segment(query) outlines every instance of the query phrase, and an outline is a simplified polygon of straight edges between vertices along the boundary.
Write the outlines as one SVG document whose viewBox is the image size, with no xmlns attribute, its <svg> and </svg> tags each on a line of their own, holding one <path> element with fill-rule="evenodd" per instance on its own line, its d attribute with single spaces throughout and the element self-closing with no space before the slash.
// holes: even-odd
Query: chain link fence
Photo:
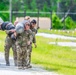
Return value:
<svg viewBox="0 0 76 75">
<path fill-rule="evenodd" d="M 16 2 L 12 2 L 12 0 L 9 0 L 9 11 L 0 11 L 0 14 L 8 14 L 8 19 L 6 19 L 12 22 L 14 22 L 15 18 L 18 17 L 19 17 L 21 21 L 21 17 L 22 19 L 26 16 L 30 16 L 32 19 L 36 19 L 37 21 L 37 25 L 41 27 L 39 28 L 46 29 L 51 29 L 55 27 L 53 26 L 59 26 L 59 24 L 57 24 L 53 25 L 54 21 L 53 20 L 53 15 L 56 14 L 59 18 L 60 22 L 61 20 L 63 24 L 62 25 L 61 29 L 67 29 L 66 18 L 66 17 L 70 16 L 74 22 L 76 19 L 75 15 L 76 17 L 76 12 L 72 13 L 73 12 L 66 13 L 68 12 L 52 12 L 54 11 L 46 12 L 41 12 L 40 8 L 39 10 L 39 7 L 35 13 L 34 11 L 28 12 L 24 7 L 24 5 L 23 0 L 19 1 L 21 2 L 20 5 L 21 9 L 20 7 L 21 11 L 17 11 L 14 9 L 17 7 L 12 5 Z M 38 5 L 37 3 L 37 8 L 38 6 Z M 14 6 L 15 8 L 13 8 Z M 6 18 L 5 16 L 4 18 Z M 73 25 L 72 23 L 71 25 Z M 57 18 L 57 17 L 56 16 L 56 18 Z M 69 25 L 68 26 L 69 28 Z"/>
<path fill-rule="evenodd" d="M 23 11 L 19 12 L 15 11 L 9 12 L 11 11 L 0 11 L 0 14 L 9 14 L 9 18 L 8 16 L 9 20 L 10 21 L 14 22 L 15 18 L 18 17 L 23 19 L 25 16 L 29 16 L 33 19 L 36 19 L 37 21 L 37 25 L 41 26 L 40 27 L 40 28 L 45 29 L 52 29 L 53 27 L 53 15 L 55 14 L 61 19 L 59 20 L 63 20 L 62 23 L 63 21 L 63 25 L 62 29 L 66 29 L 66 21 L 65 23 L 66 17 L 66 12 L 39 12 L 41 11 L 35 12 L 31 12 Z M 76 15 L 76 13 L 68 13 L 67 18 L 70 14 L 70 17 L 73 16 L 73 19 L 71 20 L 75 21 L 75 19 L 74 19 Z M 10 12 L 11 14 L 11 21 L 10 18 Z"/>
</svg>

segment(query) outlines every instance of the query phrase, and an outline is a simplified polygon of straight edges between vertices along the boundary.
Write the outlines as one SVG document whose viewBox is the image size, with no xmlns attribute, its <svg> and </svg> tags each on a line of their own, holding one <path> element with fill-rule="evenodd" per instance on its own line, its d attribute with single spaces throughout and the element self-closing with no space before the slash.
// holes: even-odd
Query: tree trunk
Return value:
<svg viewBox="0 0 76 75">
<path fill-rule="evenodd" d="M 65 13 L 64 11 L 65 14 L 63 18 L 61 20 L 62 23 L 68 15 L 71 10 L 74 6 L 74 4 L 73 0 L 70 0 L 70 4 L 71 3 L 67 12 Z"/>
<path fill-rule="evenodd" d="M 71 9 L 69 8 L 67 12 L 66 13 L 64 12 L 65 15 L 64 16 L 61 20 L 62 23 L 64 20 L 68 15 Z"/>
<path fill-rule="evenodd" d="M 57 12 L 61 11 L 60 10 L 60 3 L 58 1 L 57 6 Z"/>
</svg>

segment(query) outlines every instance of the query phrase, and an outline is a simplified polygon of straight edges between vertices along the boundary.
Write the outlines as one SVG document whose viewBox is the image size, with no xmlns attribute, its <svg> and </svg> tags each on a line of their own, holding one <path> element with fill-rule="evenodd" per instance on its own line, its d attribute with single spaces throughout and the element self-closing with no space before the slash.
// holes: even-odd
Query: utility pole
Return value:
<svg viewBox="0 0 76 75">
<path fill-rule="evenodd" d="M 9 0 L 9 12 L 10 10 L 9 17 L 9 21 L 12 22 L 12 0 Z"/>
<path fill-rule="evenodd" d="M 38 9 L 38 13 L 37 24 L 37 28 L 39 28 L 39 7 Z"/>
</svg>

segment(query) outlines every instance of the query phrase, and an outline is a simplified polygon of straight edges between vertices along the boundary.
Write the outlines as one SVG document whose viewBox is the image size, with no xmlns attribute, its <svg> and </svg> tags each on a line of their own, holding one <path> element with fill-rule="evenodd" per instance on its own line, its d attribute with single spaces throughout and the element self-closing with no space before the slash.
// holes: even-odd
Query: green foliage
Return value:
<svg viewBox="0 0 76 75">
<path fill-rule="evenodd" d="M 66 29 L 74 29 L 76 27 L 75 23 L 72 19 L 71 17 L 67 17 L 65 20 Z"/>
<path fill-rule="evenodd" d="M 45 2 L 43 9 L 43 11 L 48 11 L 47 4 Z"/>
<path fill-rule="evenodd" d="M 31 4 L 32 10 L 36 11 L 37 7 L 36 2 L 36 0 L 32 0 Z"/>
<path fill-rule="evenodd" d="M 0 3 L 0 11 L 4 11 L 9 9 L 8 4 L 9 6 L 9 1 L 8 0 L 4 1 L 6 0 L 1 0 Z M 9 14 L 7 13 L 0 13 L 0 17 L 5 21 L 8 21 L 9 19 Z"/>
<path fill-rule="evenodd" d="M 28 12 L 38 12 L 38 8 L 40 12 L 45 12 L 56 11 L 60 12 L 58 11 L 65 12 L 63 11 L 67 12 L 70 8 L 70 12 L 76 12 L 76 7 L 75 9 L 76 5 L 76 0 L 12 0 L 12 10 L 17 11 L 17 12 L 20 11 L 24 11 L 25 9 L 26 13 L 26 15 L 28 15 L 32 17 L 37 17 L 38 15 L 38 13 L 27 13 Z M 66 26 L 66 29 L 72 29 L 76 27 L 75 22 L 74 24 L 73 20 L 76 20 L 76 16 L 75 18 L 76 15 L 74 14 L 69 14 L 70 17 L 72 17 L 72 19 L 68 18 L 66 20 L 66 24 L 65 22 Z M 63 27 L 63 25 L 60 21 L 59 17 L 55 14 L 53 14 L 53 20 L 52 18 L 53 22 L 52 20 L 53 24 L 53 28 L 56 29 L 62 29 Z M 3 11 L 7 10 L 8 12 L 9 8 L 9 0 L 0 0 L 0 10 Z M 9 17 L 9 13 L 3 14 L 5 13 L 0 13 L 0 17 L 2 17 L 5 21 L 8 20 L 10 19 L 7 17 Z M 50 14 L 44 13 L 40 13 L 39 16 L 42 17 L 50 17 Z M 13 15 L 15 16 L 13 17 L 20 16 L 24 17 L 24 13 L 14 13 Z M 62 14 L 57 14 L 61 17 L 60 18 L 64 17 L 64 15 Z"/>
<path fill-rule="evenodd" d="M 52 28 L 55 29 L 62 29 L 63 27 L 61 22 L 60 21 L 59 17 L 54 13 L 52 16 Z"/>
<path fill-rule="evenodd" d="M 8 10 L 9 9 L 8 5 L 9 7 L 9 1 L 8 0 L 4 1 L 6 0 L 0 0 L 0 8 L 1 12 L 3 10 Z"/>
<path fill-rule="evenodd" d="M 52 17 L 52 28 L 55 29 L 63 29 L 64 25 L 64 21 L 62 24 L 60 21 L 59 17 L 54 13 Z M 76 28 L 76 24 L 74 20 L 73 22 L 73 20 L 69 15 L 65 20 L 65 29 L 75 29 Z"/>
<path fill-rule="evenodd" d="M 0 17 L 5 21 L 9 21 L 9 13 L 2 13 L 1 15 L 0 13 Z"/>
</svg>

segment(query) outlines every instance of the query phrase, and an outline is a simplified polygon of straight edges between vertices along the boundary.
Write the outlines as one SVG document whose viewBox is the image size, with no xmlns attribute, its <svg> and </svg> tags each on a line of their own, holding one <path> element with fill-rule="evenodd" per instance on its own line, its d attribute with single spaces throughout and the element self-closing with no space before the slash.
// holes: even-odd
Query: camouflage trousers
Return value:
<svg viewBox="0 0 76 75">
<path fill-rule="evenodd" d="M 26 62 L 27 66 L 29 66 L 31 62 L 31 55 L 32 49 L 32 45 L 28 45 L 30 46 L 27 46 L 27 55 Z"/>
<path fill-rule="evenodd" d="M 12 48 L 14 61 L 15 67 L 17 64 L 17 55 L 15 42 L 14 40 L 13 42 L 11 38 L 7 36 L 5 40 L 5 47 L 4 45 L 5 57 L 6 65 L 9 64 L 10 64 L 9 61 L 9 56 L 10 48 Z"/>
<path fill-rule="evenodd" d="M 27 54 L 26 56 L 27 51 L 26 53 L 27 49 L 27 47 L 22 47 L 18 45 L 17 48 L 17 63 L 18 67 L 25 67 L 26 65 L 26 58 Z"/>
</svg>

